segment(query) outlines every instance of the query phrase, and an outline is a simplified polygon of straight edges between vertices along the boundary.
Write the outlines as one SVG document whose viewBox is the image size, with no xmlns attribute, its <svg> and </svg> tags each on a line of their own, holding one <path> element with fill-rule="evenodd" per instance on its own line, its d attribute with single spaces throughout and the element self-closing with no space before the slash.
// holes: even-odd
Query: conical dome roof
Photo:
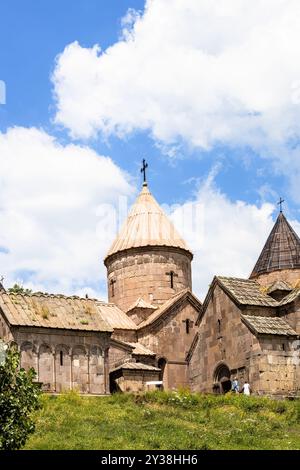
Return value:
<svg viewBox="0 0 300 470">
<path fill-rule="evenodd" d="M 252 278 L 262 274 L 285 269 L 300 269 L 300 240 L 298 236 L 291 226 L 282 212 L 281 211 L 271 232 L 261 253 L 250 277 Z"/>
<path fill-rule="evenodd" d="M 132 208 L 126 221 L 107 254 L 105 259 L 118 252 L 134 248 L 152 246 L 157 246 L 174 247 L 182 249 L 192 254 L 185 242 L 176 230 L 171 221 L 170 221 L 148 189 L 147 183 L 144 183 L 142 190 Z"/>
</svg>

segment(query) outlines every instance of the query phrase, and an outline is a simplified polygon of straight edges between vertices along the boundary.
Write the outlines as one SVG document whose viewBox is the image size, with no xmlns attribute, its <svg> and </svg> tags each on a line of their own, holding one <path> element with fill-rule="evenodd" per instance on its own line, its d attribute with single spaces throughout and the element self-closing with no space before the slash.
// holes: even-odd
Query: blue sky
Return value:
<svg viewBox="0 0 300 470">
<path fill-rule="evenodd" d="M 232 24 L 240 24 L 240 13 L 231 0 L 224 7 L 225 25 L 217 19 L 221 15 L 203 1 L 190 0 L 190 11 L 184 2 L 157 0 L 148 3 L 147 12 L 144 0 L 38 0 L 5 0 L 1 2 L 0 55 L 0 79 L 6 83 L 6 105 L 0 105 L 0 129 L 6 161 L 11 158 L 17 141 L 27 145 L 23 161 L 31 171 L 27 190 L 42 180 L 30 155 L 29 128 L 39 130 L 64 148 L 64 154 L 71 153 L 70 144 L 110 158 L 123 179 L 118 184 L 131 201 L 140 184 L 140 161 L 145 157 L 149 163 L 148 177 L 154 194 L 160 203 L 184 205 L 189 202 L 202 202 L 212 214 L 223 202 L 228 210 L 225 223 L 230 224 L 230 213 L 236 221 L 236 210 L 244 210 L 240 217 L 245 227 L 253 227 L 253 212 L 260 225 L 245 265 L 234 263 L 234 274 L 246 274 L 277 212 L 269 205 L 275 205 L 280 195 L 287 199 L 286 212 L 295 223 L 299 220 L 298 175 L 298 144 L 300 133 L 295 123 L 299 112 L 296 101 L 289 103 L 284 88 L 297 86 L 298 74 L 295 64 L 298 60 L 298 49 L 293 40 L 294 61 L 287 62 L 281 70 L 273 57 L 277 51 L 276 21 L 285 33 L 281 22 L 280 4 L 277 0 L 271 26 L 270 41 L 265 44 L 265 57 L 260 57 L 260 52 L 252 34 L 253 30 L 266 23 L 266 9 L 257 8 L 255 14 L 251 10 L 249 22 L 232 34 Z M 28 245 L 16 241 L 11 247 L 5 235 L 1 242 L 5 276 L 8 283 L 19 281 L 36 288 L 82 291 L 89 288 L 97 294 L 105 295 L 105 275 L 95 279 L 96 267 L 77 281 L 75 275 L 64 283 L 53 282 L 55 275 L 64 277 L 63 270 L 50 272 L 36 261 L 40 254 L 31 247 L 29 255 L 15 266 L 17 253 Z M 10 188 L 8 193 L 3 195 L 1 209 L 11 215 L 7 199 L 18 195 L 27 173 L 23 172 L 18 179 L 0 175 L 4 188 Z M 218 266 L 214 264 L 205 278 L 196 281 L 198 291 L 203 293 L 214 268 L 223 272 L 226 259 Z M 243 67 L 237 63 L 248 54 L 250 58 L 244 68 L 249 70 L 241 90 L 235 91 L 242 81 Z M 49 206 L 49 214 L 45 208 L 45 226 L 53 227 L 55 223 L 54 208 Z M 276 66 L 287 81 L 267 80 L 268 74 L 275 76 Z M 263 74 L 251 74 L 255 68 L 270 61 Z M 31 199 L 23 211 L 17 203 L 20 221 L 32 203 Z M 52 240 L 57 240 L 56 252 L 65 251 L 54 231 Z M 193 247 L 199 258 L 204 257 L 205 247 Z M 22 134 L 7 135 L 9 128 L 23 129 Z M 56 162 L 55 172 L 64 172 L 66 167 Z M 210 245 L 204 261 L 209 263 L 213 249 Z M 226 53 L 230 50 L 237 54 L 233 63 Z M 295 13 L 292 5 L 285 11 L 292 18 Z M 102 52 L 92 53 L 94 44 L 100 45 Z M 122 21 L 129 9 L 125 34 Z M 35 146 L 42 137 L 31 134 Z M 214 72 L 210 71 L 210 63 L 217 58 Z M 31 212 L 27 224 L 37 222 Z M 91 73 L 99 78 L 90 81 L 89 67 Z M 91 106 L 82 116 L 91 96 Z M 13 224 L 12 219 L 5 219 L 1 222 Z M 76 231 L 71 223 L 69 229 L 75 235 Z M 118 52 L 120 44 L 124 49 L 123 55 Z M 39 196 L 38 190 L 32 197 L 36 201 Z M 291 135 L 296 145 L 291 149 Z M 247 4 L 243 0 L 238 0 L 242 7 Z M 50 189 L 46 201 L 53 196 Z M 45 152 L 45 161 L 52 165 Z M 81 272 L 80 263 L 74 271 Z M 39 211 L 39 223 L 44 220 Z M 51 143 L 45 145 L 50 152 Z M 49 170 L 44 166 L 43 175 Z M 277 102 L 274 96 L 283 98 Z M 190 54 L 192 59 L 185 63 Z"/>
<path fill-rule="evenodd" d="M 97 43 L 104 49 L 117 42 L 121 28 L 121 19 L 129 8 L 143 10 L 144 0 L 80 0 L 46 1 L 42 3 L 35 0 L 27 1 L 13 0 L 2 3 L 1 7 L 0 52 L 1 79 L 5 81 L 7 89 L 7 105 L 0 108 L 0 127 L 2 131 L 11 126 L 30 126 L 43 127 L 60 139 L 65 139 L 64 133 L 51 124 L 53 113 L 52 87 L 49 78 L 54 66 L 55 57 L 63 51 L 66 45 L 76 40 L 84 47 L 91 47 Z M 217 182 L 230 198 L 254 202 L 258 200 L 257 187 L 267 183 L 277 192 L 284 195 L 287 191 L 285 179 L 268 172 L 268 165 L 263 162 L 257 163 L 255 156 L 249 149 L 238 149 L 238 153 L 247 155 L 247 163 L 243 162 L 230 148 L 220 147 L 209 152 L 197 149 L 183 149 L 184 158 L 170 160 L 159 151 L 146 132 L 132 135 L 126 142 L 111 137 L 108 146 L 100 140 L 90 144 L 103 154 L 109 154 L 123 168 L 133 174 L 137 173 L 142 155 L 146 157 L 151 165 L 150 170 L 151 185 L 158 199 L 165 202 L 179 202 L 190 196 L 194 189 L 192 184 L 185 183 L 192 178 L 201 178 L 209 171 L 212 161 L 217 160 L 223 162 L 223 168 L 217 178 Z M 256 177 L 258 165 L 263 176 Z M 275 202 L 271 196 L 271 202 Z"/>
</svg>

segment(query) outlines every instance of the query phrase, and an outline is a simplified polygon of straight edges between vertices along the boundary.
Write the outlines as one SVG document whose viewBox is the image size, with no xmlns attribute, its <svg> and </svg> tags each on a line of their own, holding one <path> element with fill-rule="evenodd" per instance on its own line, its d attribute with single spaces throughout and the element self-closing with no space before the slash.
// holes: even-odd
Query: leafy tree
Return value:
<svg viewBox="0 0 300 470">
<path fill-rule="evenodd" d="M 32 412 L 40 407 L 40 385 L 34 382 L 36 374 L 33 368 L 28 371 L 19 368 L 20 360 L 20 356 L 15 348 L 10 348 L 7 352 L 4 365 L 0 365 L 0 450 L 15 450 L 20 448 L 24 445 L 29 434 L 34 432 L 35 427 L 32 415 Z"/>
<path fill-rule="evenodd" d="M 32 292 L 32 290 L 19 285 L 16 283 L 14 286 L 8 289 L 8 292 L 12 294 L 21 294 L 30 295 Z"/>
</svg>

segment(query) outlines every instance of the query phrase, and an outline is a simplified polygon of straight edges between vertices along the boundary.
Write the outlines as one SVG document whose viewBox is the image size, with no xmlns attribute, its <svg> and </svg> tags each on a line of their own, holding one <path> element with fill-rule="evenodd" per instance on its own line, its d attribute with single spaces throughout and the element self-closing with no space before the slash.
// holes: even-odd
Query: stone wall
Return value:
<svg viewBox="0 0 300 470">
<path fill-rule="evenodd" d="M 104 333 L 77 332 L 58 330 L 54 331 L 38 328 L 12 328 L 13 339 L 17 344 L 21 353 L 21 366 L 26 369 L 33 367 L 37 373 L 37 380 L 43 383 L 43 391 L 60 392 L 72 389 L 83 393 L 100 394 L 109 393 L 108 362 L 109 334 Z"/>
<path fill-rule="evenodd" d="M 287 270 L 280 270 L 264 274 L 262 274 L 252 278 L 253 279 L 260 283 L 263 286 L 267 286 L 265 287 L 271 286 L 274 282 L 278 280 L 282 280 L 288 282 L 293 287 L 300 279 L 300 269 L 291 269 Z"/>
<path fill-rule="evenodd" d="M 293 303 L 283 307 L 281 307 L 280 312 L 279 310 L 281 317 L 285 319 L 296 332 L 299 336 L 300 334 L 300 299 L 298 298 Z"/>
<path fill-rule="evenodd" d="M 145 371 L 137 370 L 139 371 L 129 370 L 123 370 L 121 376 L 115 379 L 115 383 L 119 386 L 120 391 L 125 392 L 140 392 L 150 390 L 154 388 L 153 385 L 147 385 L 147 382 L 155 381 L 159 381 L 159 373 L 154 371 Z"/>
<path fill-rule="evenodd" d="M 251 380 L 249 376 L 249 366 L 251 355 L 256 352 L 260 351 L 260 346 L 257 339 L 241 321 L 240 310 L 224 292 L 219 286 L 216 286 L 199 326 L 199 338 L 189 364 L 189 372 L 191 384 L 191 388 L 195 391 L 208 392 L 212 392 L 218 381 L 217 372 L 223 365 L 229 369 L 231 378 L 236 375 L 242 382 L 245 378 Z"/>
<path fill-rule="evenodd" d="M 299 366 L 299 351 L 294 345 L 294 341 L 281 337 L 265 337 L 260 337 L 261 353 L 253 356 L 251 360 L 250 373 L 253 388 L 258 394 L 285 395 L 292 393 L 297 393 L 300 387 L 299 381 L 297 384 L 297 364 Z"/>
<path fill-rule="evenodd" d="M 216 391 L 216 386 L 222 392 L 222 384 L 218 383 L 218 372 L 223 366 L 228 368 L 230 381 L 236 376 L 242 386 L 247 379 L 254 394 L 278 394 L 282 395 L 297 392 L 300 380 L 296 378 L 299 373 L 299 353 L 295 339 L 272 335 L 261 335 L 257 337 L 248 329 L 241 319 L 241 312 L 248 315 L 254 313 L 251 308 L 241 311 L 217 285 L 199 326 L 199 340 L 190 361 L 189 370 L 192 389 L 196 391 L 209 392 Z M 261 316 L 266 310 L 261 308 Z M 255 313 L 259 315 L 259 309 L 255 309 Z"/>
<path fill-rule="evenodd" d="M 10 330 L 9 326 L 5 320 L 2 314 L 0 312 L 0 339 L 2 339 L 6 342 L 9 343 L 14 340 Z"/>
<path fill-rule="evenodd" d="M 138 331 L 139 338 L 139 342 L 151 350 L 156 354 L 157 360 L 164 359 L 166 362 L 163 379 L 165 389 L 171 389 L 181 387 L 189 387 L 188 371 L 186 357 L 188 353 L 196 332 L 195 324 L 199 311 L 187 300 L 182 304 L 180 304 L 152 325 L 143 329 Z M 190 322 L 188 334 L 186 328 L 186 320 Z"/>
<path fill-rule="evenodd" d="M 114 303 L 124 311 L 127 311 L 139 297 L 154 305 L 160 305 L 178 292 L 188 287 L 191 289 L 191 255 L 183 250 L 174 248 L 160 247 L 143 247 L 143 250 L 136 249 L 132 249 L 115 254 L 106 260 L 108 283 L 109 301 Z M 170 275 L 168 275 L 172 270 L 175 274 L 173 288 L 171 286 Z"/>
<path fill-rule="evenodd" d="M 127 348 L 123 347 L 120 345 L 112 344 L 109 349 L 108 360 L 109 366 L 109 370 L 111 370 L 128 361 L 128 360 L 132 360 L 132 348 Z"/>
<path fill-rule="evenodd" d="M 118 329 L 114 329 L 112 336 L 113 339 L 116 339 L 121 341 L 134 343 L 137 342 L 137 331 L 135 330 Z"/>
</svg>

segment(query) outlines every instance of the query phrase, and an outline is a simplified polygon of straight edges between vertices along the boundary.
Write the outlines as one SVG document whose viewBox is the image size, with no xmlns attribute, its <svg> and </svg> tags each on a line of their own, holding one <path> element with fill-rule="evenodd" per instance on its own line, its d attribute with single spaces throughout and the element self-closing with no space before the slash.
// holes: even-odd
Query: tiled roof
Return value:
<svg viewBox="0 0 300 470">
<path fill-rule="evenodd" d="M 156 310 L 157 308 L 157 307 L 147 302 L 143 299 L 142 298 L 138 298 L 137 301 L 128 308 L 127 312 L 129 312 L 134 309 L 137 308 L 149 309 Z"/>
<path fill-rule="evenodd" d="M 282 280 L 277 280 L 267 289 L 267 293 L 269 294 L 271 293 L 279 290 L 284 291 L 292 291 L 293 289 L 290 284 Z"/>
<path fill-rule="evenodd" d="M 281 318 L 275 317 L 266 317 L 250 315 L 242 315 L 242 318 L 245 322 L 255 333 L 262 334 L 266 334 L 286 336 L 297 336 L 297 334 L 286 321 Z"/>
<path fill-rule="evenodd" d="M 95 301 L 96 304 L 101 313 L 102 316 L 109 325 L 114 329 L 132 330 L 136 330 L 137 328 L 136 324 L 134 323 L 132 319 L 127 316 L 127 314 L 120 309 L 113 303 L 108 303 L 97 301 Z"/>
<path fill-rule="evenodd" d="M 260 255 L 251 275 L 251 278 L 261 274 L 284 269 L 291 269 L 300 268 L 300 239 L 287 220 L 281 211 L 272 230 Z"/>
<path fill-rule="evenodd" d="M 97 331 L 112 331 L 113 329 L 136 330 L 136 324 L 122 311 L 115 305 L 111 303 L 107 303 L 94 299 L 87 299 L 74 296 L 69 297 L 63 295 L 41 294 L 22 295 L 18 294 L 0 293 L 0 305 L 7 319 L 11 325 L 26 326 L 35 326 L 51 328 L 56 328 Z"/>
<path fill-rule="evenodd" d="M 126 370 L 138 370 L 151 371 L 155 371 L 159 372 L 160 370 L 159 368 L 145 364 L 141 363 L 129 362 L 127 362 L 117 367 L 110 372 L 113 372 L 121 369 Z"/>
<path fill-rule="evenodd" d="M 163 246 L 180 248 L 191 253 L 185 242 L 161 208 L 149 190 L 147 184 L 145 183 L 135 203 L 132 208 L 126 221 L 117 237 L 114 241 L 105 259 L 118 252 L 132 248 L 151 246 Z"/>
<path fill-rule="evenodd" d="M 216 279 L 221 285 L 238 303 L 242 305 L 257 306 L 263 306 L 274 307 L 278 305 L 278 302 L 268 295 L 263 291 L 261 285 L 257 282 L 253 280 L 244 279 L 218 276 Z"/>
<path fill-rule="evenodd" d="M 281 300 L 278 305 L 281 306 L 288 304 L 294 301 L 299 297 L 300 293 L 300 288 L 296 288 Z"/>
<path fill-rule="evenodd" d="M 189 289 L 184 289 L 178 293 L 173 296 L 168 300 L 154 312 L 144 321 L 139 324 L 137 328 L 138 330 L 143 328 L 154 323 L 157 320 L 165 313 L 175 304 L 182 299 L 184 301 L 184 297 L 188 297 L 198 305 L 199 305 L 199 310 L 201 306 L 201 303 L 196 297 Z"/>
<path fill-rule="evenodd" d="M 140 343 L 127 343 L 134 348 L 132 352 L 132 354 L 138 355 L 155 356 L 156 354 L 152 351 L 144 346 Z"/>
<path fill-rule="evenodd" d="M 75 296 L 69 297 L 61 295 L 39 294 L 26 295 L 2 293 L 0 295 L 0 307 L 9 323 L 14 326 L 24 326 L 53 328 L 77 330 L 93 331 L 112 332 L 112 327 L 106 320 L 102 312 L 102 304 L 90 299 L 83 299 Z M 115 311 L 115 306 L 110 308 Z"/>
</svg>

